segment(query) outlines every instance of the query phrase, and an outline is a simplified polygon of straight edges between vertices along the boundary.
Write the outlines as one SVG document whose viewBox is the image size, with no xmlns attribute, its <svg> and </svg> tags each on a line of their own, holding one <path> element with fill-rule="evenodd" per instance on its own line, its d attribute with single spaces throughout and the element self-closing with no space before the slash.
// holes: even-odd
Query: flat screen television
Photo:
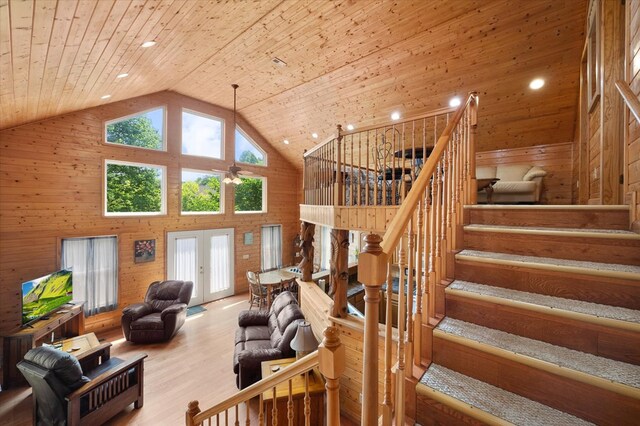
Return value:
<svg viewBox="0 0 640 426">
<path fill-rule="evenodd" d="M 72 300 L 72 270 L 66 269 L 23 283 L 22 287 L 22 326 L 26 325 L 43 317 L 55 310 L 68 303 Z"/>
</svg>

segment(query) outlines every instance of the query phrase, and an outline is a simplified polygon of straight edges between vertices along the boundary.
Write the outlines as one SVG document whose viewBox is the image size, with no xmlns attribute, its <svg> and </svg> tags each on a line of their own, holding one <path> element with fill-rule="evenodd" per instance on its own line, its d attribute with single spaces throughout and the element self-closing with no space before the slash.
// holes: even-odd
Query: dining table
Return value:
<svg viewBox="0 0 640 426">
<path fill-rule="evenodd" d="M 279 288 L 283 281 L 287 281 L 299 276 L 300 275 L 290 271 L 286 268 L 282 269 L 278 269 L 264 272 L 261 272 L 258 276 L 260 284 L 267 288 L 267 309 L 270 309 L 272 300 L 272 296 L 273 292 Z"/>
</svg>

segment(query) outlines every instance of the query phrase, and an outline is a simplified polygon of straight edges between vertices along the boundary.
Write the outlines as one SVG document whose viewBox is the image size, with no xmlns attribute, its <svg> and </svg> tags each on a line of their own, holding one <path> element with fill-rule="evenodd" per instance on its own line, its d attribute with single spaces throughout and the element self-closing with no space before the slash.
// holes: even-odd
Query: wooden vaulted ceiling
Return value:
<svg viewBox="0 0 640 426">
<path fill-rule="evenodd" d="M 573 140 L 578 96 L 580 61 L 584 40 L 587 0 L 305 0 L 215 1 L 189 0 L 0 0 L 0 129 L 56 115 L 163 90 L 171 90 L 231 109 L 233 102 L 231 83 L 239 83 L 238 112 L 298 168 L 304 150 L 319 142 L 310 137 L 315 131 L 321 140 L 334 132 L 336 123 L 365 126 L 386 121 L 394 109 L 410 116 L 448 105 L 449 98 L 475 90 L 480 94 L 479 150 L 527 146 Z M 530 90 L 527 83 L 534 77 L 544 77 L 548 83 L 538 93 Z M 139 45 L 151 39 L 158 43 L 147 50 Z M 271 61 L 275 56 L 288 64 L 281 68 Z M 129 77 L 117 80 L 116 75 L 127 72 Z"/>
</svg>

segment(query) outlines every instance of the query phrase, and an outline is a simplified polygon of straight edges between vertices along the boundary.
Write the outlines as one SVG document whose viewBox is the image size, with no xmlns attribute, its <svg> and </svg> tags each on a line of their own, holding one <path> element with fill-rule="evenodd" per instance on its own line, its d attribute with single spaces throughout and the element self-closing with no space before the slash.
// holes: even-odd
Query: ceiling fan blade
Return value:
<svg viewBox="0 0 640 426">
<path fill-rule="evenodd" d="M 240 175 L 245 176 L 253 176 L 256 174 L 252 172 L 247 170 L 241 170 L 237 173 Z"/>
</svg>

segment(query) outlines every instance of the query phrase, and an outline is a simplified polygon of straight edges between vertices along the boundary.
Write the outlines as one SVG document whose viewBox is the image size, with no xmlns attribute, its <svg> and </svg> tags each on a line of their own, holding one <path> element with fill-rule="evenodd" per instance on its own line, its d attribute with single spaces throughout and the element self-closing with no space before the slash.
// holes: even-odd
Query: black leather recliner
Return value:
<svg viewBox="0 0 640 426">
<path fill-rule="evenodd" d="M 122 311 L 121 326 L 126 340 L 137 343 L 155 343 L 169 340 L 174 336 L 184 323 L 186 319 L 186 310 L 192 294 L 193 285 L 192 281 L 183 281 L 172 280 L 153 282 L 148 289 L 143 303 L 128 306 Z"/>
<path fill-rule="evenodd" d="M 286 291 L 280 294 L 275 298 L 269 311 L 264 310 L 254 311 L 248 310 L 240 312 L 238 319 L 239 327 L 236 332 L 233 366 L 234 371 L 237 375 L 236 382 L 238 388 L 243 389 L 260 380 L 261 376 L 261 362 L 269 360 L 287 358 L 295 356 L 295 351 L 291 349 L 290 344 L 297 331 L 298 323 L 305 319 L 295 297 L 291 292 Z"/>
</svg>

